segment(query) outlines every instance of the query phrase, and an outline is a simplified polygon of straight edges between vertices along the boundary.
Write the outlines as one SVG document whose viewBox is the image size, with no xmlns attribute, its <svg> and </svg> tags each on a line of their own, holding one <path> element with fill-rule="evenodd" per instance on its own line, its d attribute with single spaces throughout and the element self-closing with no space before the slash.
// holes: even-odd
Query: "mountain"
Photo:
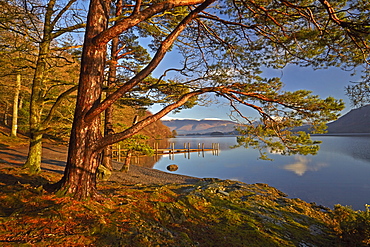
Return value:
<svg viewBox="0 0 370 247">
<path fill-rule="evenodd" d="M 187 119 L 182 120 L 178 119 L 173 120 L 162 120 L 163 124 L 170 128 L 171 130 L 175 130 L 179 135 L 198 134 L 210 134 L 214 132 L 229 133 L 234 132 L 237 125 L 237 123 L 231 121 L 225 120 L 211 120 L 205 119 L 201 120 Z M 328 134 L 351 133 L 370 133 L 370 104 L 357 109 L 352 110 L 335 121 L 331 123 L 327 124 L 328 128 Z M 309 128 L 306 125 L 301 127 L 294 129 L 296 130 L 305 131 Z"/>
<path fill-rule="evenodd" d="M 352 133 L 370 133 L 370 104 L 357 109 L 354 109 L 339 118 L 335 121 L 327 124 L 328 128 L 327 127 L 328 134 Z M 293 130 L 297 131 L 308 131 L 309 126 L 305 125 L 305 126 L 298 127 Z"/>
<path fill-rule="evenodd" d="M 370 133 L 370 105 L 367 105 L 360 108 L 354 109 L 349 112 L 333 122 L 328 124 L 328 133 Z"/>
<path fill-rule="evenodd" d="M 179 135 L 200 134 L 205 134 L 218 133 L 223 134 L 233 132 L 237 123 L 231 121 L 225 120 L 217 120 L 205 119 L 201 120 L 191 119 L 175 119 L 173 120 L 162 120 L 163 124 L 170 128 L 172 132 L 174 129 Z"/>
</svg>

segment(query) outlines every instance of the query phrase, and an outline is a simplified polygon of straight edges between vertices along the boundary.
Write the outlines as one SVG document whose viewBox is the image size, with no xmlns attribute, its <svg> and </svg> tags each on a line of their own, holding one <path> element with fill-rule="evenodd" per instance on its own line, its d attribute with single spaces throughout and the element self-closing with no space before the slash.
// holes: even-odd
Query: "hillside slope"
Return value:
<svg viewBox="0 0 370 247">
<path fill-rule="evenodd" d="M 341 117 L 337 120 L 333 122 L 328 124 L 328 133 L 370 133 L 370 105 L 369 105 L 356 109 L 354 109 L 349 112 Z"/>
<path fill-rule="evenodd" d="M 175 130 L 179 135 L 194 134 L 203 134 L 215 132 L 227 133 L 232 132 L 235 130 L 236 123 L 231 121 L 225 120 L 217 120 L 205 119 L 201 120 L 191 119 L 182 119 L 184 120 L 177 119 L 172 120 L 162 120 L 163 124 L 170 128 L 171 130 Z"/>
</svg>

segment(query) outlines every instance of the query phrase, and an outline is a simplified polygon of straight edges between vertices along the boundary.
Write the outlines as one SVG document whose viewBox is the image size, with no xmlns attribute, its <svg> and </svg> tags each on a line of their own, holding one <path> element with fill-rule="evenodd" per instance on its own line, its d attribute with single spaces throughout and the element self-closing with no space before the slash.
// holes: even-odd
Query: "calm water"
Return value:
<svg viewBox="0 0 370 247">
<path fill-rule="evenodd" d="M 272 161 L 257 160 L 259 155 L 257 150 L 240 148 L 234 149 L 228 148 L 236 143 L 236 137 L 196 137 L 176 138 L 169 140 L 175 143 L 177 148 L 183 148 L 184 143 L 191 143 L 191 148 L 196 148 L 199 143 L 205 143 L 205 147 L 210 148 L 212 143 L 220 143 L 221 150 L 218 156 L 213 155 L 212 152 L 205 152 L 203 157 L 202 153 L 191 153 L 190 158 L 182 154 L 176 154 L 173 161 L 168 155 L 162 157 L 154 166 L 155 169 L 165 171 L 168 164 L 177 164 L 180 168 L 174 173 L 200 177 L 214 177 L 222 179 L 233 179 L 248 183 L 266 183 L 281 190 L 292 198 L 297 197 L 309 202 L 314 202 L 332 208 L 334 204 L 351 205 L 354 210 L 365 210 L 364 204 L 370 204 L 370 136 L 321 136 L 314 138 L 322 141 L 321 148 L 318 155 L 312 156 L 283 156 L 276 154 L 271 154 Z"/>
</svg>

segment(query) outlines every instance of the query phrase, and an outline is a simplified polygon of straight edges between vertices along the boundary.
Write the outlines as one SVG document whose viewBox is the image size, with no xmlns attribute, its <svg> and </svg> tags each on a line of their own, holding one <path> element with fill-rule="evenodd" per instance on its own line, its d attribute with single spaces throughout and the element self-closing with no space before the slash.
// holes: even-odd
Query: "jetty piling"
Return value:
<svg viewBox="0 0 370 247">
<path fill-rule="evenodd" d="M 162 149 L 157 146 L 154 146 L 155 153 L 156 155 L 165 154 L 184 153 L 198 152 L 199 153 L 207 151 L 211 151 L 214 153 L 219 153 L 219 147 L 220 149 L 219 143 L 212 143 L 212 145 L 210 149 L 205 148 L 205 144 L 203 143 L 198 143 L 197 148 L 191 148 L 191 144 L 188 142 L 183 144 L 183 148 L 175 148 L 175 143 L 171 143 L 169 144 L 169 148 L 164 148 Z"/>
<path fill-rule="evenodd" d="M 169 148 L 159 148 L 159 146 L 158 142 L 154 142 L 153 147 L 154 153 L 156 160 L 159 160 L 159 155 L 169 155 L 170 160 L 174 160 L 174 155 L 177 153 L 184 153 L 184 157 L 190 159 L 190 153 L 194 152 L 198 152 L 199 157 L 201 152 L 203 157 L 204 157 L 204 153 L 208 151 L 212 152 L 213 155 L 219 155 L 220 147 L 219 143 L 213 143 L 211 144 L 211 148 L 205 148 L 205 144 L 203 143 L 198 143 L 196 148 L 191 149 L 191 145 L 190 142 L 185 142 L 183 145 L 184 148 L 175 148 L 175 143 L 173 142 L 169 144 Z M 124 153 L 128 150 L 126 149 L 122 149 L 120 145 L 118 144 L 119 145 L 114 145 L 112 151 L 112 158 L 120 162 L 124 159 Z M 134 163 L 139 157 L 138 155 L 136 159 L 134 157 Z"/>
</svg>

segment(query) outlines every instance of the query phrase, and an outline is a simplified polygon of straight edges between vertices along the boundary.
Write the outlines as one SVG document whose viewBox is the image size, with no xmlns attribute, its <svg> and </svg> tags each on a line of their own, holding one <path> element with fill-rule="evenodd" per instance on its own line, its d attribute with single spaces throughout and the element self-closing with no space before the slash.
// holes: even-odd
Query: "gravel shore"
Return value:
<svg viewBox="0 0 370 247">
<path fill-rule="evenodd" d="M 181 184 L 186 183 L 195 183 L 201 179 L 193 177 L 183 175 L 173 174 L 166 172 L 160 171 L 155 169 L 131 165 L 129 170 L 127 173 L 123 172 L 117 172 L 119 171 L 114 172 L 109 180 L 113 180 L 119 182 L 119 181 L 124 182 L 130 184 L 158 184 L 179 183 Z M 113 162 L 114 167 L 118 162 Z M 119 164 L 120 167 L 123 164 Z"/>
<path fill-rule="evenodd" d="M 150 168 L 131 165 L 128 173 L 115 171 L 112 174 L 109 180 L 126 184 L 149 184 L 188 183 L 195 183 L 201 179 L 198 178 L 169 173 Z M 42 166 L 42 170 L 59 173 L 63 173 L 67 157 L 67 146 L 57 146 L 49 144 L 44 144 L 43 151 Z M 15 147 L 9 148 L 0 146 L 0 167 L 22 166 L 25 162 L 27 157 L 28 149 L 26 146 Z M 123 164 L 113 160 L 113 168 L 119 169 Z"/>
</svg>

